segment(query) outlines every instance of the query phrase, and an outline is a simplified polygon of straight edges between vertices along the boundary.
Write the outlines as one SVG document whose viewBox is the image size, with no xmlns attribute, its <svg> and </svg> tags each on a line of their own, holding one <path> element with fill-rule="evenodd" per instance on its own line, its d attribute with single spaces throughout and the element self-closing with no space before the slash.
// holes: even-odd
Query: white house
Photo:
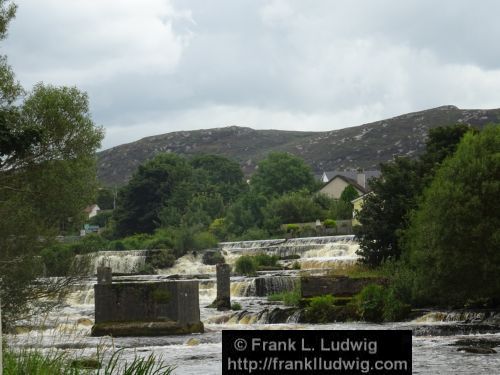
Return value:
<svg viewBox="0 0 500 375">
<path fill-rule="evenodd" d="M 84 211 L 88 216 L 89 219 L 97 215 L 97 214 L 100 210 L 99 206 L 96 203 L 85 208 Z"/>
</svg>

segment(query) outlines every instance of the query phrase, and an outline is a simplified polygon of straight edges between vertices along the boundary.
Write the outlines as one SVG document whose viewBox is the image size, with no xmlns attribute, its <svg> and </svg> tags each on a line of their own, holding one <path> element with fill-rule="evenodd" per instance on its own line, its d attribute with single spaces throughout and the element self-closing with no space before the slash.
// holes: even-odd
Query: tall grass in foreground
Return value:
<svg viewBox="0 0 500 375">
<path fill-rule="evenodd" d="M 165 364 L 162 359 L 151 354 L 147 357 L 140 357 L 136 356 L 130 363 L 122 358 L 123 349 L 115 351 L 107 362 L 103 363 L 100 358 L 94 360 L 84 359 L 79 359 L 73 360 L 64 352 L 53 351 L 48 353 L 43 353 L 33 349 L 16 352 L 6 350 L 4 353 L 4 375 L 112 375 L 170 375 L 175 368 Z"/>
</svg>

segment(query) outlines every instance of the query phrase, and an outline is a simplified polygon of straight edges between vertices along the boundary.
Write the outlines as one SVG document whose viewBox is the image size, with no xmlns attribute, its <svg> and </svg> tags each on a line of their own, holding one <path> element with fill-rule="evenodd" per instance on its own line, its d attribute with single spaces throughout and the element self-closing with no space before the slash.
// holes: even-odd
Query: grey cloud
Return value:
<svg viewBox="0 0 500 375">
<path fill-rule="evenodd" d="M 104 147 L 165 131 L 237 124 L 256 127 L 327 130 L 377 120 L 383 117 L 445 104 L 453 104 L 463 107 L 493 107 L 500 101 L 500 50 L 496 48 L 500 27 L 496 20 L 500 4 L 494 1 L 437 1 L 358 0 L 346 1 L 184 0 L 122 0 L 118 9 L 113 1 L 18 0 L 19 12 L 3 49 L 23 83 L 28 86 L 38 81 L 78 86 L 89 92 L 95 120 L 109 129 Z"/>
</svg>

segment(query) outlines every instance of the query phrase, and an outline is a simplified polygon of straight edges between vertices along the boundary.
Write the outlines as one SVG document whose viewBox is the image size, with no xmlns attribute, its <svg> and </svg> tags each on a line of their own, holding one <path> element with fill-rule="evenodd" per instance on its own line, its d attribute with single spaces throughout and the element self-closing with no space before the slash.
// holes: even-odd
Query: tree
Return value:
<svg viewBox="0 0 500 375">
<path fill-rule="evenodd" d="M 235 161 L 222 156 L 205 154 L 194 156 L 190 161 L 191 166 L 195 169 L 195 173 L 206 172 L 206 185 L 204 192 L 219 194 L 223 199 L 225 205 L 235 200 L 247 187 L 243 179 L 243 173 L 239 164 Z"/>
<path fill-rule="evenodd" d="M 307 192 L 293 192 L 278 197 L 269 202 L 264 211 L 265 212 L 264 227 L 270 231 L 278 231 L 280 224 L 311 222 L 325 217 L 325 212 L 313 199 Z"/>
<path fill-rule="evenodd" d="M 251 178 L 251 188 L 257 192 L 266 196 L 275 196 L 290 192 L 298 191 L 303 189 L 311 191 L 316 185 L 311 168 L 301 159 L 288 153 L 280 152 L 274 152 L 269 154 L 267 158 L 261 161 L 258 165 L 257 170 Z"/>
<path fill-rule="evenodd" d="M 375 266 L 387 259 L 399 259 L 401 254 L 400 237 L 403 232 L 408 226 L 410 212 L 417 207 L 417 200 L 423 189 L 432 179 L 436 170 L 444 160 L 452 154 L 461 138 L 470 128 L 463 125 L 458 125 L 432 129 L 429 133 L 429 137 L 426 144 L 426 151 L 417 161 L 406 158 L 396 158 L 393 162 L 381 165 L 382 176 L 371 183 L 373 193 L 366 197 L 358 217 L 361 225 L 354 228 L 360 242 L 360 253 L 365 263 Z"/>
<path fill-rule="evenodd" d="M 151 233 L 161 225 L 160 212 L 165 206 L 170 209 L 169 218 L 176 222 L 180 222 L 181 213 L 177 212 L 179 208 L 185 207 L 192 194 L 192 189 L 190 185 L 190 180 L 192 176 L 192 169 L 185 159 L 173 154 L 162 153 L 141 165 L 134 174 L 128 184 L 121 189 L 118 194 L 117 207 L 114 214 L 116 235 L 120 237 L 140 233 Z"/>
<path fill-rule="evenodd" d="M 382 178 L 372 182 L 373 193 L 366 197 L 361 211 L 358 217 L 360 224 L 355 230 L 360 242 L 360 253 L 364 262 L 373 266 L 378 265 L 384 260 L 390 258 L 398 259 L 401 253 L 398 236 L 401 230 L 407 227 L 408 214 L 411 209 L 415 207 L 415 198 L 420 190 L 420 180 L 417 170 L 417 162 L 407 158 L 397 158 L 394 162 L 381 165 Z"/>
<path fill-rule="evenodd" d="M 500 215 L 500 125 L 487 127 L 479 134 L 467 133 L 460 143 L 455 154 L 443 162 L 431 184 L 424 192 L 419 208 L 411 218 L 410 225 L 404 236 L 404 247 L 408 254 L 408 261 L 415 274 L 413 289 L 413 295 L 416 301 L 422 304 L 462 305 L 468 301 L 477 301 L 483 299 L 493 299 L 500 303 Z"/>
<path fill-rule="evenodd" d="M 25 92 L 16 80 L 4 56 L 0 60 L 0 285 L 0 296 L 4 318 L 2 324 L 9 323 L 48 305 L 47 301 L 40 301 L 41 298 L 60 294 L 71 280 L 54 280 L 36 281 L 43 273 L 39 257 L 41 248 L 47 246 L 62 227 L 77 223 L 82 217 L 82 209 L 93 200 L 95 184 L 95 151 L 100 145 L 102 130 L 94 125 L 90 116 L 87 95 L 74 88 L 60 87 L 38 84 L 24 99 L 20 96 Z M 0 0 L 0 40 L 5 37 L 9 21 L 14 17 L 16 6 L 9 2 Z"/>
<path fill-rule="evenodd" d="M 113 189 L 103 188 L 99 188 L 97 193 L 96 202 L 100 209 L 103 210 L 107 210 L 114 209 L 115 199 L 115 192 Z"/>
<path fill-rule="evenodd" d="M 347 203 L 351 203 L 351 201 L 355 199 L 359 196 L 358 192 L 352 185 L 348 185 L 342 192 L 339 199 Z"/>
</svg>

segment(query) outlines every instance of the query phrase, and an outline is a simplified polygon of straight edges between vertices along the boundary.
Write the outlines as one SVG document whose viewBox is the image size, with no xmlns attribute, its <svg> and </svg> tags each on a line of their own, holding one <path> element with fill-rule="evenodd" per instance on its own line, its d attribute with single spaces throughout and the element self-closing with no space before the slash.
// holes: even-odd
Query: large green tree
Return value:
<svg viewBox="0 0 500 375">
<path fill-rule="evenodd" d="M 417 200 L 423 189 L 432 179 L 435 172 L 446 158 L 453 154 L 461 138 L 468 132 L 474 130 L 465 125 L 455 125 L 431 129 L 426 144 L 426 151 L 419 159 L 397 158 L 392 162 L 381 165 L 381 178 L 371 182 L 373 193 L 366 197 L 362 209 L 358 214 L 358 219 L 361 225 L 354 228 L 360 242 L 360 254 L 366 263 L 375 266 L 387 259 L 399 259 L 401 253 L 400 236 L 408 226 L 410 212 L 416 208 Z"/>
<path fill-rule="evenodd" d="M 251 188 L 257 192 L 266 196 L 276 196 L 291 192 L 303 190 L 305 189 L 311 191 L 317 186 L 311 168 L 300 158 L 288 153 L 280 152 L 273 152 L 258 164 L 258 167 L 251 179 Z"/>
<path fill-rule="evenodd" d="M 419 207 L 411 219 L 410 225 L 404 236 L 404 247 L 408 254 L 408 261 L 414 272 L 413 295 L 416 301 L 425 304 L 462 305 L 468 301 L 477 301 L 481 299 L 493 299 L 500 304 L 500 198 L 500 125 L 488 127 L 478 134 L 469 133 L 465 135 L 454 155 L 443 163 L 429 187 L 425 190 Z"/>
<path fill-rule="evenodd" d="M 185 207 L 192 195 L 191 177 L 193 172 L 192 168 L 184 158 L 170 153 L 161 153 L 140 166 L 134 174 L 128 184 L 119 191 L 117 202 L 117 207 L 114 214 L 116 235 L 122 237 L 139 233 L 152 233 L 160 224 L 160 213 L 168 200 L 169 208 L 169 218 L 175 217 L 175 222 L 179 222 L 180 216 L 179 207 Z"/>
<path fill-rule="evenodd" d="M 56 87 L 39 84 L 23 98 L 24 91 L 15 79 L 12 69 L 8 66 L 6 57 L 0 57 L 0 295 L 4 317 L 3 324 L 22 318 L 29 312 L 48 304 L 39 298 L 61 293 L 63 285 L 56 280 L 35 281 L 43 272 L 38 256 L 41 248 L 51 242 L 52 238 L 66 225 L 75 225 L 82 217 L 82 209 L 93 200 L 96 179 L 95 174 L 95 152 L 102 138 L 102 130 L 94 126 L 90 115 L 87 95 L 74 88 Z M 0 0 L 0 40 L 5 37 L 8 23 L 14 15 L 16 7 L 9 2 Z"/>
</svg>

